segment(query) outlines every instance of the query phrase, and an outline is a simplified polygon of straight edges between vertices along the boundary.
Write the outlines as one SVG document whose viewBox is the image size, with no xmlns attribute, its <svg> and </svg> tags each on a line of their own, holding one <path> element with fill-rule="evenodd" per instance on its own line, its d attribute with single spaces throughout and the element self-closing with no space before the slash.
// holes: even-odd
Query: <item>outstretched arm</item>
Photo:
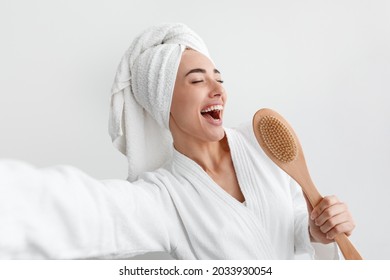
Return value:
<svg viewBox="0 0 390 280">
<path fill-rule="evenodd" d="M 18 161 L 0 160 L 0 259 L 69 259 L 92 258 L 125 258 L 152 251 L 171 251 L 171 237 L 169 223 L 169 215 L 171 204 L 169 195 L 154 185 L 140 181 L 133 183 L 123 180 L 113 180 L 99 181 L 70 166 L 61 166 L 38 169 L 28 164 Z"/>
</svg>

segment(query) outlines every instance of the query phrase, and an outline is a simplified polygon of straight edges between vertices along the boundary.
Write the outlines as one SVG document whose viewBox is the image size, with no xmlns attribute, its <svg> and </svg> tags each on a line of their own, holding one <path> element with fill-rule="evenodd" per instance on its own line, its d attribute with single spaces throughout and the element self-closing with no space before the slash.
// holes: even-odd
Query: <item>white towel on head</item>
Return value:
<svg viewBox="0 0 390 280">
<path fill-rule="evenodd" d="M 115 147 L 128 157 L 129 169 L 128 179 L 133 182 L 141 172 L 157 169 L 172 155 L 172 138 L 169 128 L 169 114 L 176 76 L 182 53 L 185 47 L 189 47 L 209 57 L 208 51 L 202 39 L 184 24 L 176 23 L 171 24 L 167 23 L 151 27 L 139 35 L 134 41 L 121 60 L 112 89 L 109 124 L 109 132 Z"/>
</svg>

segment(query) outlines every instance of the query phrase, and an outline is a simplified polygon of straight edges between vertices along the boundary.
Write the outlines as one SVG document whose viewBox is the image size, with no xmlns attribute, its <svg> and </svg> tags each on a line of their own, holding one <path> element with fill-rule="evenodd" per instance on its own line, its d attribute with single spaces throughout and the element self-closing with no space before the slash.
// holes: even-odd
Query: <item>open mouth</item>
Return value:
<svg viewBox="0 0 390 280">
<path fill-rule="evenodd" d="M 201 110 L 201 112 L 202 116 L 209 120 L 216 121 L 222 120 L 221 119 L 223 107 L 222 105 L 214 105 Z"/>
</svg>

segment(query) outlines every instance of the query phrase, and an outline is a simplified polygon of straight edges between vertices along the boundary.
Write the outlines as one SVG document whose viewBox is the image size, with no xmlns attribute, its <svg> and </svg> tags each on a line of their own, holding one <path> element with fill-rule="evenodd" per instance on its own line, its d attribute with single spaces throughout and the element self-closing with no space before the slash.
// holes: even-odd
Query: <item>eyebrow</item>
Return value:
<svg viewBox="0 0 390 280">
<path fill-rule="evenodd" d="M 201 68 L 196 68 L 191 70 L 184 76 L 187 76 L 192 73 L 206 73 L 206 70 Z M 213 72 L 217 74 L 220 74 L 220 71 L 216 69 L 215 68 Z"/>
</svg>

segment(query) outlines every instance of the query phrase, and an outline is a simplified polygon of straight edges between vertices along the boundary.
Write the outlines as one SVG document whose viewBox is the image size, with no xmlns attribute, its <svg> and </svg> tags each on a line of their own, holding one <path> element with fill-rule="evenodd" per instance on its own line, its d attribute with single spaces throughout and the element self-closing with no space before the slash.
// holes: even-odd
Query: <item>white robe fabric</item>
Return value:
<svg viewBox="0 0 390 280">
<path fill-rule="evenodd" d="M 307 209 L 299 186 L 283 171 L 268 159 L 256 142 L 250 124 L 237 129 L 225 129 L 238 181 L 246 201 L 244 205 L 222 189 L 194 161 L 175 151 L 172 159 L 163 167 L 153 172 L 144 173 L 138 181 L 132 183 L 122 180 L 111 180 L 99 181 L 72 167 L 66 166 L 37 169 L 25 163 L 6 160 L 0 161 L 0 259 L 56 259 L 127 258 L 144 253 L 166 251 L 175 259 L 294 259 L 296 253 L 305 253 L 314 258 L 334 259 L 339 257 L 337 248 L 334 244 L 323 246 L 321 255 L 316 253 L 309 239 Z"/>
</svg>

